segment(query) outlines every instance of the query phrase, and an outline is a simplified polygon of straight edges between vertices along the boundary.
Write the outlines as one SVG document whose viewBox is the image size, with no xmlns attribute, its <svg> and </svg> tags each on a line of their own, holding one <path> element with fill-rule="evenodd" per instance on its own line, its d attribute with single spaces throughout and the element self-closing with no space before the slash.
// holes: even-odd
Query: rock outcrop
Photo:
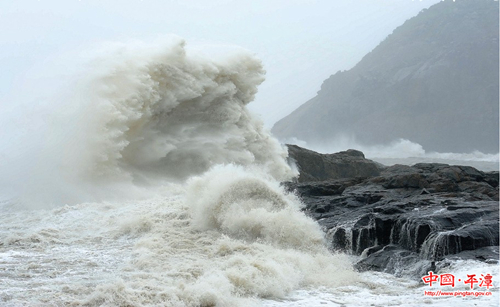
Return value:
<svg viewBox="0 0 500 307">
<path fill-rule="evenodd" d="M 370 177 L 379 175 L 384 166 L 371 160 L 366 159 L 364 155 L 361 151 L 353 150 L 349 150 L 332 154 L 322 154 L 294 145 L 287 145 L 288 149 L 289 158 L 298 168 L 300 172 L 298 179 L 299 182 L 314 181 L 320 181 L 328 179 L 336 179 L 358 177 Z"/>
<path fill-rule="evenodd" d="M 377 270 L 400 274 L 411 274 L 418 276 L 432 268 L 444 266 L 449 259 L 476 259 L 486 261 L 498 261 L 499 229 L 499 172 L 483 172 L 471 167 L 421 163 L 413 166 L 396 165 L 382 169 L 379 173 L 363 177 L 356 177 L 307 182 L 284 183 L 288 189 L 296 192 L 306 205 L 305 211 L 323 227 L 333 248 L 364 256 L 356 265 L 359 270 Z M 308 173 L 307 164 L 301 164 L 304 172 Z M 349 162 L 344 159 L 345 167 L 349 167 Z"/>
<path fill-rule="evenodd" d="M 499 2 L 490 0 L 443 1 L 422 12 L 399 27 L 349 71 L 340 71 L 325 80 L 316 96 L 274 125 L 272 133 L 283 140 L 295 137 L 312 145 L 332 141 L 338 135 L 355 137 L 358 142 L 368 145 L 385 144 L 402 138 L 421 144 L 426 151 L 447 152 L 471 152 L 475 150 L 497 154 L 499 145 L 498 125 L 499 121 L 499 14 Z"/>
</svg>

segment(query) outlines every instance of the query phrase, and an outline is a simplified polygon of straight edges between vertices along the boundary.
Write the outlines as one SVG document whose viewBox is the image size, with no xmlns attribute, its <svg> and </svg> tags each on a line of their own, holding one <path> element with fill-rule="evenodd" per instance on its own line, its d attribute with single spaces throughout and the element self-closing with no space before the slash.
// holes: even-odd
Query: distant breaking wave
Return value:
<svg viewBox="0 0 500 307">
<path fill-rule="evenodd" d="M 387 165 L 398 164 L 406 164 L 410 165 L 421 162 L 430 162 L 460 165 L 469 165 L 485 171 L 491 171 L 498 170 L 499 166 L 499 154 L 488 154 L 477 151 L 469 153 L 451 153 L 429 152 L 424 149 L 420 144 L 404 139 L 395 140 L 389 144 L 371 145 L 366 145 L 359 142 L 353 137 L 343 135 L 339 135 L 331 140 L 320 143 L 309 143 L 295 138 L 283 140 L 283 142 L 297 145 L 323 153 L 332 153 L 350 149 L 355 149 L 360 150 L 365 154 L 366 158 L 374 160 Z"/>
</svg>

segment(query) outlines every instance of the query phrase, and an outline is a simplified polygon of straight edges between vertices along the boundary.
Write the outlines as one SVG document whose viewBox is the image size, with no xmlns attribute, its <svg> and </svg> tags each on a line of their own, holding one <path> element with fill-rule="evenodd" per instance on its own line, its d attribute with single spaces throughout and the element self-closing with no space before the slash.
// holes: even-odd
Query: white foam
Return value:
<svg viewBox="0 0 500 307">
<path fill-rule="evenodd" d="M 358 278 L 347 257 L 330 253 L 325 247 L 322 233 L 319 226 L 301 212 L 295 196 L 285 194 L 269 175 L 264 179 L 241 167 L 227 166 L 216 168 L 191 182 L 186 188 L 189 192 L 185 195 L 183 186 L 172 186 L 163 197 L 138 202 L 116 203 L 88 203 L 56 209 L 27 211 L 5 210 L 0 214 L 0 237 L 4 238 L 0 245 L 0 266 L 7 284 L 0 284 L 0 295 L 6 304 L 85 304 L 92 306 L 138 305 L 201 306 L 205 305 L 232 306 L 260 305 L 260 298 L 282 299 L 292 291 L 303 288 L 324 286 L 333 288 L 357 282 Z M 246 211 L 248 215 L 242 217 L 240 210 Z M 13 291 L 16 289 L 30 289 L 30 291 Z M 199 206 L 207 206 L 205 210 L 199 210 Z"/>
</svg>

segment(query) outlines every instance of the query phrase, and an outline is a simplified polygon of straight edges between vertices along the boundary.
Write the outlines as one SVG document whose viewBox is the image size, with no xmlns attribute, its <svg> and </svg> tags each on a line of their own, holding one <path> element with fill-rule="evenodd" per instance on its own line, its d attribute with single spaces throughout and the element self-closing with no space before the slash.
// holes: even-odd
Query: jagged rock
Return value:
<svg viewBox="0 0 500 307">
<path fill-rule="evenodd" d="M 288 149 L 289 157 L 297 166 L 300 172 L 298 179 L 299 182 L 312 181 L 320 181 L 330 179 L 334 179 L 358 177 L 369 177 L 378 176 L 383 166 L 371 160 L 366 159 L 362 152 L 355 150 L 349 150 L 333 154 L 322 154 L 294 145 L 287 145 Z"/>
<path fill-rule="evenodd" d="M 357 255 L 367 256 L 356 266 L 360 269 L 382 270 L 393 273 L 400 273 L 397 263 L 412 266 L 402 270 L 406 273 L 420 274 L 434 265 L 440 265 L 452 255 L 467 258 L 473 257 L 465 252 L 499 246 L 499 236 L 498 172 L 486 173 L 470 167 L 423 163 L 412 166 L 397 165 L 380 170 L 379 175 L 374 177 L 358 177 L 309 182 L 285 182 L 286 189 L 293 190 L 302 199 L 306 206 L 305 211 L 316 220 L 325 230 L 333 248 L 347 251 Z M 477 259 L 493 260 L 484 253 L 478 252 Z"/>
</svg>

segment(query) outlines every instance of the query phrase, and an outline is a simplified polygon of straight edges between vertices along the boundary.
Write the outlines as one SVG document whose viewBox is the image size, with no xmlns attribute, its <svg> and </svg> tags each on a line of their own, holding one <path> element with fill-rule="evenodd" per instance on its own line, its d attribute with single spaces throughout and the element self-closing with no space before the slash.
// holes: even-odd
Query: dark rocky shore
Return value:
<svg viewBox="0 0 500 307">
<path fill-rule="evenodd" d="M 432 163 L 422 163 L 411 166 L 397 165 L 387 167 L 365 158 L 362 152 L 353 150 L 332 154 L 321 154 L 293 145 L 288 145 L 290 158 L 301 171 L 297 181 L 283 183 L 287 188 L 297 193 L 306 205 L 304 210 L 324 228 L 333 249 L 346 251 L 363 257 L 356 265 L 356 269 L 384 271 L 389 273 L 420 276 L 430 270 L 440 269 L 456 259 L 472 259 L 489 262 L 499 262 L 499 172 L 483 172 L 471 167 Z"/>
</svg>

